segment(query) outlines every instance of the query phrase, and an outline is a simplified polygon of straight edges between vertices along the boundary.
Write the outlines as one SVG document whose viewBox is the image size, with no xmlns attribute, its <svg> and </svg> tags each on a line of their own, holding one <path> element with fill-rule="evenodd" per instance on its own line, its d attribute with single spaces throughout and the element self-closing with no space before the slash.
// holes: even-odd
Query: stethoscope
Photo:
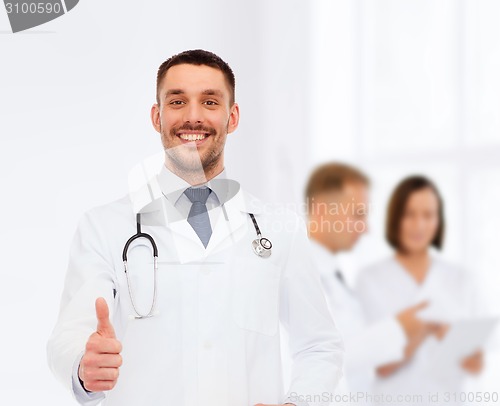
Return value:
<svg viewBox="0 0 500 406">
<path fill-rule="evenodd" d="M 148 318 L 153 316 L 155 311 L 157 295 L 157 281 L 158 259 L 158 251 L 157 246 L 152 236 L 141 231 L 140 213 L 136 214 L 137 233 L 129 238 L 124 247 L 122 256 L 129 294 L 130 296 L 132 306 L 136 314 L 134 318 L 139 319 Z M 145 314 L 140 313 L 137 308 L 133 291 L 129 277 L 129 271 L 127 263 L 127 255 L 130 244 L 138 238 L 145 238 L 150 242 L 153 252 L 154 285 L 153 290 L 153 300 L 149 312 Z M 271 241 L 267 238 L 263 237 L 254 215 L 249 213 L 256 231 L 257 237 L 251 244 L 253 252 L 260 257 L 265 258 L 270 257 L 272 245 Z"/>
</svg>

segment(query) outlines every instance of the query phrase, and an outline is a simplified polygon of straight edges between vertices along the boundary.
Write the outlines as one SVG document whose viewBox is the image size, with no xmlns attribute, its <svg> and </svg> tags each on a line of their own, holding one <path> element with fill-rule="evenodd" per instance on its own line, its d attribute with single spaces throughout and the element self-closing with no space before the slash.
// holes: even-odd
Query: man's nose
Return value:
<svg viewBox="0 0 500 406">
<path fill-rule="evenodd" d="M 189 103 L 184 110 L 184 122 L 188 122 L 192 124 L 201 123 L 203 122 L 203 114 L 201 106 L 195 103 Z"/>
</svg>

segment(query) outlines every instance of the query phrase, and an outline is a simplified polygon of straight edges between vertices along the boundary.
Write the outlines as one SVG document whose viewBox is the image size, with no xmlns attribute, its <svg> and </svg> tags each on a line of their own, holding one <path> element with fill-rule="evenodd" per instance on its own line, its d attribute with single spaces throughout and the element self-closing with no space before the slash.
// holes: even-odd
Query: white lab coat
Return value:
<svg viewBox="0 0 500 406">
<path fill-rule="evenodd" d="M 349 285 L 346 277 L 343 282 L 335 275 L 335 271 L 340 271 L 340 265 L 337 257 L 316 241 L 311 240 L 314 259 L 320 272 L 322 284 L 331 313 L 335 318 L 335 322 L 343 338 L 345 346 L 345 360 L 344 364 L 345 376 L 345 386 L 336 398 L 343 404 L 363 404 L 368 403 L 365 398 L 365 393 L 370 393 L 375 377 L 375 368 L 382 364 L 400 361 L 404 356 L 404 350 L 407 342 L 405 332 L 395 318 L 390 316 L 372 323 L 368 323 L 357 292 Z"/>
<path fill-rule="evenodd" d="M 72 379 L 89 336 L 96 328 L 94 301 L 99 295 L 107 299 L 117 336 L 123 345 L 123 364 L 117 384 L 113 390 L 95 395 L 82 403 L 95 406 L 105 395 L 104 405 L 248 406 L 260 403 L 277 404 L 307 400 L 313 405 L 327 404 L 321 394 L 332 393 L 341 375 L 342 344 L 321 291 L 320 281 L 310 269 L 313 265 L 304 223 L 294 214 L 269 212 L 261 202 L 240 190 L 224 204 L 224 214 L 219 215 L 206 251 L 190 225 L 166 199 L 160 199 L 144 209 L 143 223 L 142 231 L 150 233 L 158 244 L 159 256 L 157 315 L 148 319 L 134 319 L 122 259 L 123 246 L 136 227 L 131 201 L 128 196 L 116 202 L 91 210 L 83 216 L 73 241 L 59 318 L 47 347 L 50 368 L 62 383 L 78 396 Z M 141 310 L 146 312 L 151 304 L 153 274 L 150 251 L 137 246 L 133 255 L 136 259 L 130 261 L 132 287 Z M 293 362 L 291 384 L 287 392 L 283 387 L 280 351 L 280 326 L 287 330 Z M 252 251 L 251 242 L 257 237 L 248 212 L 255 213 L 261 232 L 273 242 L 271 258 L 260 258 Z"/>
<path fill-rule="evenodd" d="M 471 286 L 466 281 L 470 281 L 462 270 L 445 262 L 437 254 L 433 254 L 431 266 L 423 283 L 420 286 L 393 256 L 364 269 L 359 275 L 357 287 L 369 320 L 374 321 L 393 315 L 410 306 L 426 301 L 432 306 L 435 313 L 447 314 L 450 320 L 462 317 L 470 317 L 473 309 Z M 451 400 L 444 401 L 444 393 L 460 393 L 466 373 L 457 365 L 444 373 L 434 361 L 440 350 L 440 341 L 434 336 L 429 336 L 421 345 L 409 363 L 401 368 L 390 377 L 377 379 L 374 390 L 376 394 L 385 395 L 421 396 L 430 404 L 452 404 Z M 440 392 L 439 401 L 429 400 L 428 395 Z"/>
</svg>

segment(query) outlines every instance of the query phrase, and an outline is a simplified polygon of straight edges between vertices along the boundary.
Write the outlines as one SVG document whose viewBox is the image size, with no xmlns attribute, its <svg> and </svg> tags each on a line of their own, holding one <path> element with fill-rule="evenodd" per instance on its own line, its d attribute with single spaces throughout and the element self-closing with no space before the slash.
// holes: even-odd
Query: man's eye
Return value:
<svg viewBox="0 0 500 406">
<path fill-rule="evenodd" d="M 216 102 L 212 100 L 208 100 L 204 102 L 206 105 L 213 106 L 217 105 L 217 102 Z"/>
<path fill-rule="evenodd" d="M 180 105 L 184 103 L 183 101 L 179 100 L 174 100 L 172 101 L 168 104 L 175 105 Z"/>
</svg>

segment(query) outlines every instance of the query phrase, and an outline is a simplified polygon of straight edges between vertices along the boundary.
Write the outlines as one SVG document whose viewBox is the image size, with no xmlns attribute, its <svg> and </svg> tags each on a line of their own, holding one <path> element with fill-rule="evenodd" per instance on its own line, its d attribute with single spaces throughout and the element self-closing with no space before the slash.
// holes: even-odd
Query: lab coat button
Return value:
<svg viewBox="0 0 500 406">
<path fill-rule="evenodd" d="M 205 275 L 209 275 L 211 272 L 210 268 L 203 268 L 202 273 Z"/>
<path fill-rule="evenodd" d="M 204 349 L 209 350 L 213 347 L 211 346 L 213 346 L 211 341 L 210 340 L 206 340 L 203 345 Z"/>
</svg>

